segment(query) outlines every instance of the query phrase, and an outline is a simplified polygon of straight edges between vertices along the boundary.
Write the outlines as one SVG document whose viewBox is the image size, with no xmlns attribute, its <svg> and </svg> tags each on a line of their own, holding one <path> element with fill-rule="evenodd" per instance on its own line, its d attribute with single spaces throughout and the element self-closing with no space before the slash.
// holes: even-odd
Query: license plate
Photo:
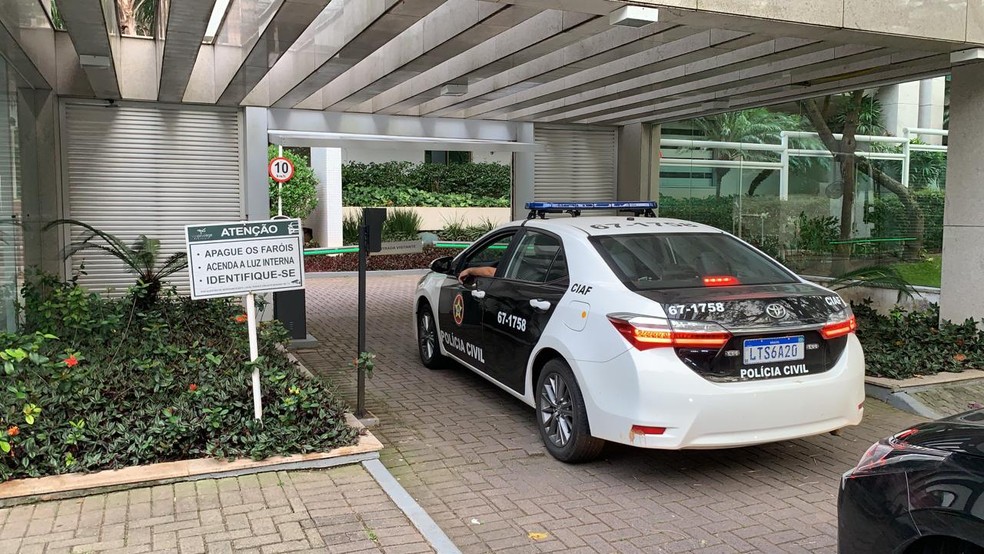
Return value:
<svg viewBox="0 0 984 554">
<path fill-rule="evenodd" d="M 784 337 L 761 339 L 748 339 L 743 342 L 743 361 L 745 365 L 772 363 L 790 361 L 803 360 L 805 352 L 805 342 L 803 336 Z"/>
</svg>

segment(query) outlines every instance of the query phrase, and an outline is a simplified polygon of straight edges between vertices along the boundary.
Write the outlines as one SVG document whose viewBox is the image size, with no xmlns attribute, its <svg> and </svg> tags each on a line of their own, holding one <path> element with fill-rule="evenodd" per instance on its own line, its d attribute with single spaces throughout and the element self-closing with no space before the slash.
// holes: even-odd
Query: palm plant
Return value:
<svg viewBox="0 0 984 554">
<path fill-rule="evenodd" d="M 65 252 L 66 259 L 79 252 L 86 250 L 100 250 L 118 259 L 137 275 L 136 284 L 140 293 L 137 298 L 139 307 L 146 308 L 156 303 L 165 278 L 187 267 L 188 263 L 185 252 L 177 252 L 160 263 L 160 240 L 141 235 L 130 245 L 112 234 L 100 230 L 86 223 L 73 219 L 58 219 L 44 226 L 45 231 L 57 225 L 73 225 L 81 227 L 86 230 L 81 238 L 70 243 Z"/>
<path fill-rule="evenodd" d="M 702 131 L 705 140 L 714 141 L 760 144 L 779 144 L 781 140 L 781 131 L 800 130 L 804 126 L 803 118 L 799 115 L 771 111 L 766 108 L 754 108 L 746 110 L 724 113 L 694 120 L 696 127 Z M 756 151 L 747 151 L 719 148 L 714 150 L 714 159 L 727 161 L 761 158 L 764 153 Z M 722 180 L 730 172 L 732 168 L 714 168 L 716 195 L 720 197 Z M 748 195 L 753 195 L 758 186 L 769 176 L 772 170 L 762 170 L 750 183 Z M 813 159 L 807 158 L 807 162 Z"/>
<path fill-rule="evenodd" d="M 916 291 L 912 285 L 908 282 L 896 268 L 886 265 L 874 265 L 860 268 L 838 275 L 826 285 L 833 290 L 841 290 L 854 287 L 870 287 L 897 290 L 900 301 L 903 297 L 912 298 Z"/>
</svg>

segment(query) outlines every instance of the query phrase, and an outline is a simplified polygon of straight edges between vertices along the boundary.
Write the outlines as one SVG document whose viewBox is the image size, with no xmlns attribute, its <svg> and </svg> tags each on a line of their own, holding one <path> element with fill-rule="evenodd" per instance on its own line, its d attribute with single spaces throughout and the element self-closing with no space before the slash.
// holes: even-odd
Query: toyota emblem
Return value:
<svg viewBox="0 0 984 554">
<path fill-rule="evenodd" d="M 787 311 L 785 307 L 778 303 L 774 303 L 767 306 L 765 312 L 771 317 L 775 319 L 781 319 L 787 316 Z"/>
</svg>

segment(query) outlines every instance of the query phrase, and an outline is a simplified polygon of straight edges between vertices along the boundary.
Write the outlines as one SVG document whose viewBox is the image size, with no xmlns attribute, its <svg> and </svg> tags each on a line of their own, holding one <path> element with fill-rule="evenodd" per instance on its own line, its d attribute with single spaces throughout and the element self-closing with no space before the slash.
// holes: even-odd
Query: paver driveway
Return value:
<svg viewBox="0 0 984 554">
<path fill-rule="evenodd" d="M 836 546 L 836 496 L 840 474 L 853 466 L 870 443 L 918 420 L 876 401 L 868 401 L 864 423 L 837 436 L 827 435 L 763 446 L 717 451 L 649 451 L 609 444 L 601 461 L 572 467 L 547 456 L 536 430 L 532 410 L 462 367 L 432 371 L 421 366 L 415 349 L 412 314 L 412 294 L 419 276 L 374 274 L 368 280 L 368 349 L 377 353 L 377 369 L 368 386 L 367 406 L 382 422 L 373 432 L 386 444 L 382 461 L 464 552 L 833 552 Z M 354 276 L 307 277 L 308 330 L 321 341 L 318 349 L 298 353 L 310 369 L 330 375 L 348 400 L 354 404 L 354 374 L 348 366 L 355 354 L 357 282 Z"/>
</svg>

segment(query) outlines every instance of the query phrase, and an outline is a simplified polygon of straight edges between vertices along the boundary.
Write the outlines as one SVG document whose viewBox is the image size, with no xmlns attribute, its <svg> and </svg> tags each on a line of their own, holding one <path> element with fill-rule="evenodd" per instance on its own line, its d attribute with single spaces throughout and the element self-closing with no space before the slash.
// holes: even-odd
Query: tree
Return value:
<svg viewBox="0 0 984 554">
<path fill-rule="evenodd" d="M 857 146 L 856 135 L 861 134 L 880 134 L 880 112 L 875 101 L 866 97 L 864 90 L 859 90 L 838 99 L 829 95 L 820 99 L 811 99 L 801 102 L 804 113 L 818 134 L 821 141 L 834 158 L 839 167 L 843 195 L 842 199 L 839 241 L 848 241 L 853 231 L 853 218 L 857 171 L 867 173 L 876 183 L 897 195 L 910 214 L 910 225 L 917 240 L 905 244 L 907 255 L 916 255 L 922 248 L 922 239 L 924 231 L 924 218 L 920 208 L 908 189 L 865 158 L 857 156 Z M 835 262 L 834 273 L 843 273 L 851 250 L 850 244 L 840 244 L 837 251 L 839 255 Z M 834 137 L 836 131 L 843 136 L 839 140 Z"/>
<path fill-rule="evenodd" d="M 154 25 L 156 14 L 157 0 L 116 0 L 117 22 L 121 35 L 153 36 L 154 32 Z"/>
<path fill-rule="evenodd" d="M 801 129 L 803 125 L 802 116 L 772 111 L 765 108 L 754 108 L 746 110 L 725 113 L 696 119 L 695 124 L 702 132 L 706 140 L 713 141 L 761 144 L 779 144 L 781 140 L 781 132 Z M 714 160 L 741 160 L 762 158 L 763 152 L 755 151 L 742 151 L 733 149 L 717 148 L 714 152 Z M 722 181 L 729 172 L 732 168 L 714 168 L 716 196 L 720 197 Z M 758 186 L 771 174 L 772 170 L 761 170 L 750 183 L 748 194 L 753 195 Z"/>
</svg>

